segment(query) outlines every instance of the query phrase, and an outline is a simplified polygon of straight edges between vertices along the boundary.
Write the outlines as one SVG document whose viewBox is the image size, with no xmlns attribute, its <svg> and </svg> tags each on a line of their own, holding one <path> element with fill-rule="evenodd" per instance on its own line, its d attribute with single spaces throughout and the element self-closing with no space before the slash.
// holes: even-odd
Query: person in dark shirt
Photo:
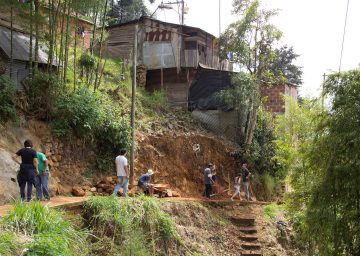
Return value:
<svg viewBox="0 0 360 256">
<path fill-rule="evenodd" d="M 24 143 L 24 147 L 18 151 L 12 156 L 13 160 L 20 164 L 20 170 L 17 177 L 20 189 L 20 195 L 22 200 L 25 200 L 25 187 L 27 183 L 27 201 L 31 201 L 32 193 L 32 186 L 34 185 L 36 189 L 36 193 L 37 199 L 41 199 L 41 191 L 36 176 L 39 175 L 37 154 L 35 150 L 32 149 L 32 141 L 27 139 Z M 18 159 L 18 157 L 21 157 L 21 163 Z"/>
<path fill-rule="evenodd" d="M 148 194 L 153 195 L 154 191 L 152 184 L 150 184 L 151 177 L 153 174 L 154 173 L 153 170 L 149 169 L 146 173 L 141 176 L 138 181 L 138 186 L 143 189 L 143 191 L 146 193 L 150 193 Z"/>
</svg>

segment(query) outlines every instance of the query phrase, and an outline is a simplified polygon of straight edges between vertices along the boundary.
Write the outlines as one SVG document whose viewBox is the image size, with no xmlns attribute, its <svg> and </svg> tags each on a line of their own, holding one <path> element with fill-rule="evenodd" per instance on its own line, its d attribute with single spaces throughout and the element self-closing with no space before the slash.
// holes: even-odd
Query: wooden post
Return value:
<svg viewBox="0 0 360 256">
<path fill-rule="evenodd" d="M 135 116 L 136 88 L 136 81 L 137 73 L 136 69 L 137 63 L 137 41 L 138 25 L 136 25 L 135 28 L 134 42 L 133 53 L 133 73 L 132 90 L 132 94 L 131 115 L 131 121 L 132 135 L 131 133 L 132 139 L 131 149 L 130 168 L 130 184 L 132 185 L 134 182 L 134 168 L 135 148 Z"/>
</svg>

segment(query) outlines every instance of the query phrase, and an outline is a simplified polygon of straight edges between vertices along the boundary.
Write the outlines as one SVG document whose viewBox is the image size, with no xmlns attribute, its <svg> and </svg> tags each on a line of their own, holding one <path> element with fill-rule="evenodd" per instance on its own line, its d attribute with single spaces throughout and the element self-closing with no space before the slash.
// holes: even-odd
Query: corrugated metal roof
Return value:
<svg viewBox="0 0 360 256">
<path fill-rule="evenodd" d="M 19 32 L 13 31 L 13 60 L 29 61 L 29 48 L 30 40 L 29 36 Z M 11 36 L 10 29 L 5 28 L 0 26 L 0 48 L 4 51 L 6 55 L 10 58 L 11 41 Z M 38 59 L 38 63 L 47 64 L 48 60 L 48 55 L 45 51 L 47 50 L 45 46 L 39 45 Z M 33 50 L 32 52 L 34 61 L 35 57 L 35 40 L 33 40 Z M 56 66 L 55 59 L 52 64 Z"/>
</svg>

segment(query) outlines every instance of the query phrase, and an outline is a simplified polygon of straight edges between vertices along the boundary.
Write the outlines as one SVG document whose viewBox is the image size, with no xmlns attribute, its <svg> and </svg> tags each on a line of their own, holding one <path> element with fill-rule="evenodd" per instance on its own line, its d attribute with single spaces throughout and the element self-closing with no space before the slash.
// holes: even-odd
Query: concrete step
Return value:
<svg viewBox="0 0 360 256">
<path fill-rule="evenodd" d="M 239 231 L 244 234 L 253 234 L 257 233 L 257 229 L 254 227 L 240 227 Z"/>
<path fill-rule="evenodd" d="M 260 251 L 242 251 L 241 254 L 241 256 L 262 256 L 262 252 Z"/>
<path fill-rule="evenodd" d="M 261 244 L 259 243 L 242 243 L 241 246 L 244 250 L 260 250 L 261 248 Z"/>
<path fill-rule="evenodd" d="M 233 224 L 237 226 L 244 227 L 254 226 L 255 224 L 255 218 L 246 216 L 241 217 L 233 216 L 235 217 L 231 217 L 230 220 Z"/>
<path fill-rule="evenodd" d="M 254 235 L 248 234 L 242 234 L 244 235 L 240 235 L 239 238 L 244 241 L 249 242 L 253 242 L 258 240 L 258 237 Z"/>
</svg>

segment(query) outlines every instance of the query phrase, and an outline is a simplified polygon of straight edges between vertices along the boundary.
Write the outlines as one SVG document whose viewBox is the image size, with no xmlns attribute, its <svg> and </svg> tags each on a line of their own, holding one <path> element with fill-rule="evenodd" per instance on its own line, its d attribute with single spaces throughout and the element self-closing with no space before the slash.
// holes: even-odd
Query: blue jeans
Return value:
<svg viewBox="0 0 360 256">
<path fill-rule="evenodd" d="M 43 194 L 46 199 L 50 199 L 50 195 L 48 187 L 49 171 L 46 171 L 46 175 L 45 176 L 41 174 L 38 176 L 37 177 L 38 182 L 40 187 L 40 190 L 42 190 L 42 193 L 40 193 L 40 199 L 42 199 L 42 196 Z"/>
<path fill-rule="evenodd" d="M 118 192 L 121 187 L 123 187 L 123 191 L 122 196 L 125 197 L 127 196 L 128 182 L 128 180 L 126 176 L 118 176 L 118 182 L 116 187 L 114 191 L 114 195 L 117 195 Z"/>
<path fill-rule="evenodd" d="M 247 200 L 250 200 L 250 182 L 243 182 L 244 186 L 245 194 Z"/>
</svg>

